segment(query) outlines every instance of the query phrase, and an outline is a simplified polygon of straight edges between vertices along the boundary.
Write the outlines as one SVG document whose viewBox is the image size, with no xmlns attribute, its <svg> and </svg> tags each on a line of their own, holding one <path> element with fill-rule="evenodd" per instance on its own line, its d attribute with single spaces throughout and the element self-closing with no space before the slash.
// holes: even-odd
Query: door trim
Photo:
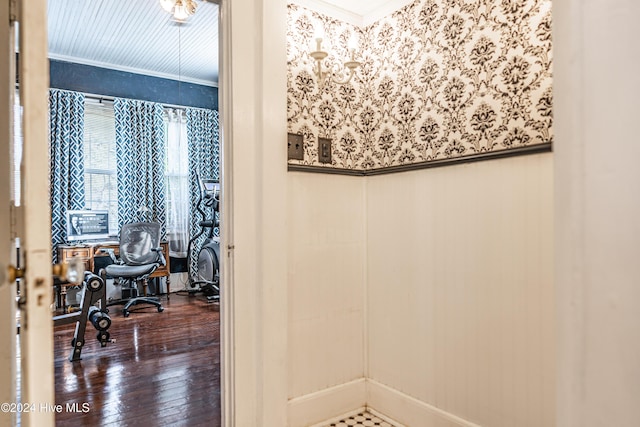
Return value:
<svg viewBox="0 0 640 427">
<path fill-rule="evenodd" d="M 26 300 L 21 311 L 20 329 L 21 369 L 21 402 L 31 405 L 30 410 L 20 412 L 21 425 L 25 427 L 45 427 L 54 425 L 55 415 L 48 405 L 54 405 L 53 323 L 50 309 L 52 282 L 51 255 L 51 220 L 49 202 L 48 98 L 49 82 L 47 20 L 47 0 L 29 0 L 28 7 L 19 7 L 20 72 L 20 100 L 23 107 L 22 129 L 23 139 L 23 153 L 21 171 L 22 195 L 21 208 L 23 224 L 27 224 L 19 234 L 25 269 L 25 278 L 21 283 L 21 297 L 25 296 Z"/>
<path fill-rule="evenodd" d="M 0 86 L 0 139 L 7 142 L 0 144 L 0 159 L 5 159 L 3 165 L 0 169 L 0 243 L 0 310 L 0 338 L 4 344 L 0 348 L 0 364 L 4 367 L 0 372 L 0 403 L 17 402 L 16 389 L 17 356 L 16 347 L 17 343 L 16 328 L 16 285 L 9 283 L 6 272 L 9 264 L 16 264 L 12 255 L 11 207 L 13 203 L 12 185 L 13 159 L 13 120 L 15 85 L 15 27 L 10 21 L 10 7 L 8 2 L 2 2 L 0 9 L 0 21 L 2 25 L 0 39 L 0 57 L 9 58 L 0 65 L 0 79 L 5 83 Z M 16 413 L 0 411 L 0 425 L 16 425 Z"/>
<path fill-rule="evenodd" d="M 286 48 L 287 11 L 286 0 L 223 0 L 221 10 L 222 63 L 220 69 L 221 125 L 223 165 L 222 182 L 222 246 L 225 251 L 222 266 L 221 313 L 221 353 L 223 426 L 266 427 L 287 425 L 288 378 L 287 357 L 288 318 L 287 281 L 287 159 L 286 79 L 287 71 Z"/>
</svg>

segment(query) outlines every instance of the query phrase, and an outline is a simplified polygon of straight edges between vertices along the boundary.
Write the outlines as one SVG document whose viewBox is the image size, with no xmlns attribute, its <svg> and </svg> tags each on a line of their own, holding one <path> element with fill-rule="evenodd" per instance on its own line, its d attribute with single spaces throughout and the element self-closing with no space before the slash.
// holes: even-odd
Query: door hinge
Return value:
<svg viewBox="0 0 640 427">
<path fill-rule="evenodd" d="M 18 18 L 19 12 L 18 8 L 19 8 L 18 4 L 18 0 L 10 0 L 9 5 L 9 15 L 10 23 L 13 23 L 18 22 Z"/>
<path fill-rule="evenodd" d="M 24 229 L 22 228 L 23 222 L 23 206 L 16 206 L 13 202 L 10 207 L 10 233 L 12 239 L 18 239 L 20 235 L 24 235 Z"/>
<path fill-rule="evenodd" d="M 18 215 L 17 208 L 14 203 L 11 203 L 10 208 L 10 234 L 12 239 L 14 239 L 18 237 L 17 223 L 17 217 Z"/>
</svg>

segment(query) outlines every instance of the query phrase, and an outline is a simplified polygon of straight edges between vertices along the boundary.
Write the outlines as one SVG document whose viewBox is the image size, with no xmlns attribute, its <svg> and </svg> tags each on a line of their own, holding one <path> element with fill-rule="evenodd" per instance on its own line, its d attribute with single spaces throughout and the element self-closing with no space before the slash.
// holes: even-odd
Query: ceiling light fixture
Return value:
<svg viewBox="0 0 640 427">
<path fill-rule="evenodd" d="M 318 79 L 318 85 L 322 86 L 327 77 L 333 82 L 337 84 L 346 84 L 350 82 L 354 75 L 356 69 L 360 66 L 360 62 L 355 60 L 355 54 L 357 43 L 355 39 L 355 35 L 349 40 L 349 59 L 344 62 L 344 70 L 336 72 L 330 69 L 325 71 L 323 68 L 322 61 L 328 56 L 328 52 L 322 50 L 323 33 L 321 27 L 316 27 L 315 42 L 316 40 L 316 50 L 310 53 L 310 55 L 316 62 L 314 72 Z M 335 75 L 339 76 L 336 80 Z"/>
<path fill-rule="evenodd" d="M 191 15 L 195 14 L 197 7 L 195 0 L 159 0 L 161 5 L 163 9 L 169 13 L 171 13 L 176 20 L 182 22 L 186 20 Z"/>
</svg>

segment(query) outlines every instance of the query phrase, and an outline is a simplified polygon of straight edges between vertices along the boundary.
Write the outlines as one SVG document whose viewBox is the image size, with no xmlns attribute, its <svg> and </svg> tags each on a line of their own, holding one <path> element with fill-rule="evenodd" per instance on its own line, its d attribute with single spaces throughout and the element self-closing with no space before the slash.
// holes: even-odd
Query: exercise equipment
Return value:
<svg viewBox="0 0 640 427">
<path fill-rule="evenodd" d="M 98 332 L 96 338 L 100 343 L 102 347 L 106 347 L 108 343 L 113 341 L 108 330 L 111 326 L 111 322 L 106 305 L 106 290 L 105 281 L 99 276 L 91 272 L 85 272 L 81 290 L 81 297 L 80 310 L 72 313 L 52 317 L 55 326 L 68 324 L 76 322 L 75 332 L 71 342 L 72 350 L 69 359 L 72 362 L 81 360 L 81 353 L 85 343 L 85 334 L 88 321 Z M 98 303 L 100 307 L 96 306 Z"/>
<path fill-rule="evenodd" d="M 189 273 L 189 293 L 203 292 L 208 302 L 214 302 L 219 300 L 220 266 L 220 239 L 214 235 L 214 229 L 220 226 L 218 220 L 220 185 L 217 179 L 199 179 L 201 190 L 196 208 L 202 219 L 198 224 L 202 229 L 189 240 L 187 252 L 189 271 L 191 268 L 191 257 L 194 243 L 207 231 L 207 235 L 198 254 L 196 274 Z M 209 216 L 205 210 L 210 211 Z"/>
</svg>

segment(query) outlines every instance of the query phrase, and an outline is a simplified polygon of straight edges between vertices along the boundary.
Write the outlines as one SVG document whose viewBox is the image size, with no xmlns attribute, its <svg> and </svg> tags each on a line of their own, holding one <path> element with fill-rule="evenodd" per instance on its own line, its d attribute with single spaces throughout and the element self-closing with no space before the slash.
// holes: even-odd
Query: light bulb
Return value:
<svg viewBox="0 0 640 427">
<path fill-rule="evenodd" d="M 320 24 L 316 26 L 314 30 L 314 37 L 316 40 L 318 39 L 322 40 L 323 39 L 325 35 L 324 28 L 322 24 Z"/>
<path fill-rule="evenodd" d="M 355 34 L 354 35 L 353 33 L 348 42 L 348 50 L 350 57 L 351 61 L 355 61 L 355 54 L 357 47 L 357 40 Z"/>
<path fill-rule="evenodd" d="M 354 51 L 357 49 L 358 45 L 357 38 L 355 34 L 354 35 L 353 33 L 348 42 L 348 47 L 350 51 Z"/>
<path fill-rule="evenodd" d="M 175 0 L 160 0 L 160 4 L 161 6 L 165 11 L 170 13 L 172 10 L 176 2 Z"/>
<path fill-rule="evenodd" d="M 174 9 L 174 16 L 177 20 L 182 21 L 188 18 L 189 14 L 187 9 L 182 3 L 182 1 L 178 0 Z"/>
<path fill-rule="evenodd" d="M 185 0 L 185 6 L 189 15 L 191 15 L 195 14 L 197 6 L 197 4 L 192 0 Z"/>
</svg>

